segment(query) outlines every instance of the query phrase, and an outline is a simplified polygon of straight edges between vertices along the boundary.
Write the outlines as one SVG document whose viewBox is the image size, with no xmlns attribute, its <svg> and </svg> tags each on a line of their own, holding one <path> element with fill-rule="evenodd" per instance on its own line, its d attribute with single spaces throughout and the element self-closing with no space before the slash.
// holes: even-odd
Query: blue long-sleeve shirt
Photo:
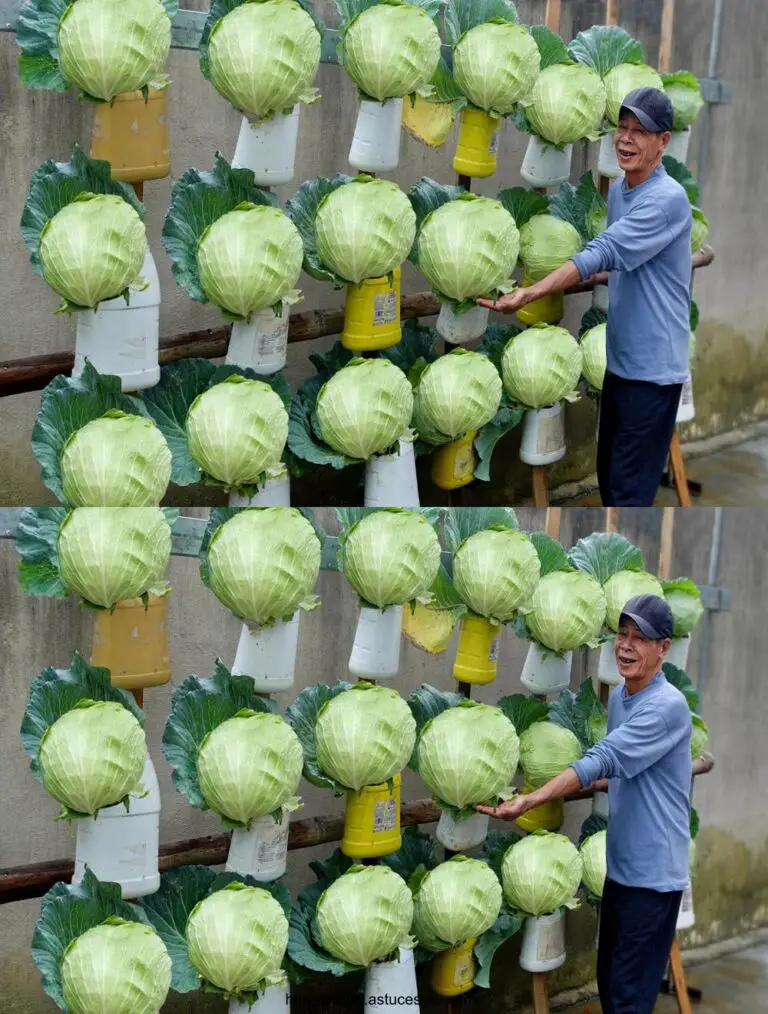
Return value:
<svg viewBox="0 0 768 1014">
<path fill-rule="evenodd" d="M 626 379 L 647 381 L 662 385 L 685 383 L 689 372 L 690 313 L 690 292 L 692 265 L 691 238 L 692 212 L 685 190 L 660 165 L 647 180 L 630 189 L 623 178 L 612 183 L 608 197 L 608 228 L 572 259 L 584 280 L 600 272 L 609 272 L 609 308 L 607 328 L 607 368 L 612 373 Z"/>
<path fill-rule="evenodd" d="M 627 886 L 647 888 L 662 892 L 684 890 L 688 880 L 690 828 L 690 792 L 692 775 L 690 710 L 683 695 L 659 672 L 647 687 L 633 695 L 628 695 L 624 686 L 612 690 L 608 707 L 608 735 L 573 765 L 583 788 L 602 778 L 609 778 L 609 819 L 607 839 L 607 874 L 610 879 Z"/>
</svg>

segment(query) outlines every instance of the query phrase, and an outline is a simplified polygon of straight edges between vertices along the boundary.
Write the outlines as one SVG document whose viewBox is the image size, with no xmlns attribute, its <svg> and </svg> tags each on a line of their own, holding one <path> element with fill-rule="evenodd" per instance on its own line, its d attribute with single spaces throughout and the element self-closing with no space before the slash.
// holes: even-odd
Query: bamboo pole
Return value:
<svg viewBox="0 0 768 1014">
<path fill-rule="evenodd" d="M 672 46 L 675 5 L 675 0 L 664 0 L 662 10 L 658 62 L 658 69 L 660 73 L 668 73 L 671 69 Z"/>
<path fill-rule="evenodd" d="M 673 544 L 675 517 L 675 509 L 672 507 L 663 508 L 660 551 L 658 567 L 658 576 L 660 580 L 668 580 L 671 575 L 671 568 Z"/>
<path fill-rule="evenodd" d="M 562 508 L 558 507 L 549 507 L 546 512 L 545 527 L 546 533 L 553 538 L 559 540 L 560 536 L 562 517 Z"/>
<path fill-rule="evenodd" d="M 606 0 L 606 17 L 605 24 L 609 26 L 612 25 L 618 25 L 619 21 L 619 0 Z"/>
<path fill-rule="evenodd" d="M 561 13 L 561 0 L 547 0 L 545 14 L 545 24 L 547 28 L 556 33 L 560 31 Z"/>
</svg>

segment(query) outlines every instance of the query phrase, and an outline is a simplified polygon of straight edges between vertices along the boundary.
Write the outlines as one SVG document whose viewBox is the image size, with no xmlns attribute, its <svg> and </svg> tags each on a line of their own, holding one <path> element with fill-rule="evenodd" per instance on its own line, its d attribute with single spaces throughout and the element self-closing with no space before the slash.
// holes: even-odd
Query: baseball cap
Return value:
<svg viewBox="0 0 768 1014">
<path fill-rule="evenodd" d="M 643 87 L 631 91 L 624 99 L 621 106 L 622 110 L 626 109 L 635 115 L 645 129 L 653 133 L 661 133 L 672 130 L 674 117 L 673 107 L 671 101 L 664 91 L 650 87 Z"/>
<path fill-rule="evenodd" d="M 645 594 L 630 599 L 625 605 L 621 613 L 621 618 L 625 617 L 633 621 L 645 637 L 655 640 L 661 640 L 672 637 L 674 626 L 673 615 L 670 607 L 666 600 L 658 596 Z"/>
</svg>

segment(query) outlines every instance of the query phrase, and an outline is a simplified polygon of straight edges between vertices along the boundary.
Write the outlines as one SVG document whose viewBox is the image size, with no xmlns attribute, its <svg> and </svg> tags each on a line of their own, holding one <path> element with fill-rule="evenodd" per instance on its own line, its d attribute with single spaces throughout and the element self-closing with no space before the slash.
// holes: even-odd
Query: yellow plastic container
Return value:
<svg viewBox="0 0 768 1014">
<path fill-rule="evenodd" d="M 118 95 L 113 103 L 102 103 L 95 106 L 90 154 L 92 158 L 111 162 L 112 178 L 131 183 L 137 183 L 167 177 L 171 172 L 169 118 L 167 110 L 167 89 L 159 91 L 150 88 L 147 102 L 140 91 Z"/>
<path fill-rule="evenodd" d="M 433 483 L 440 489 L 449 490 L 460 488 L 467 485 L 473 481 L 476 464 L 476 456 L 473 443 L 478 431 L 470 431 L 463 437 L 442 446 L 433 453 L 431 475 Z"/>
<path fill-rule="evenodd" d="M 564 294 L 559 291 L 529 304 L 517 311 L 516 315 L 519 321 L 529 327 L 539 323 L 545 323 L 555 325 L 559 324 L 564 315 Z M 527 287 L 532 284 L 532 280 L 526 275 L 523 280 L 523 286 Z"/>
<path fill-rule="evenodd" d="M 498 640 L 501 628 L 482 618 L 474 616 L 465 616 L 461 622 L 456 658 L 454 663 L 453 674 L 455 680 L 477 685 L 489 684 L 495 680 L 497 674 Z"/>
<path fill-rule="evenodd" d="M 517 825 L 523 830 L 529 833 L 539 830 L 558 831 L 564 822 L 564 803 L 562 799 L 552 801 L 530 810 L 516 820 Z M 526 784 L 523 788 L 523 794 L 528 794 L 535 790 Z"/>
<path fill-rule="evenodd" d="M 394 777 L 391 791 L 387 783 L 365 787 L 358 792 L 348 792 L 347 797 L 344 834 L 341 845 L 341 852 L 354 859 L 369 859 L 389 854 L 398 850 L 401 846 L 400 803 L 401 774 Z"/>
<path fill-rule="evenodd" d="M 453 169 L 457 174 L 480 178 L 492 176 L 497 170 L 497 132 L 502 121 L 481 110 L 467 107 L 462 111 L 456 151 L 453 162 Z"/>
<path fill-rule="evenodd" d="M 96 666 L 108 668 L 111 672 L 111 685 L 125 689 L 136 690 L 167 684 L 171 679 L 169 626 L 168 621 L 168 597 L 150 596 L 147 610 L 140 598 L 119 602 L 113 611 L 103 610 L 96 613 L 93 629 L 91 663 Z"/>
<path fill-rule="evenodd" d="M 400 341 L 402 335 L 400 314 L 401 268 L 397 267 L 393 273 L 392 286 L 388 277 L 366 279 L 359 285 L 347 285 L 344 327 L 341 335 L 341 341 L 344 347 L 355 352 L 375 351 L 393 346 Z"/>
<path fill-rule="evenodd" d="M 463 994 L 472 989 L 476 966 L 473 950 L 476 943 L 476 938 L 471 938 L 459 947 L 438 953 L 433 960 L 431 983 L 433 988 L 438 995 L 446 997 L 451 997 Z"/>
</svg>

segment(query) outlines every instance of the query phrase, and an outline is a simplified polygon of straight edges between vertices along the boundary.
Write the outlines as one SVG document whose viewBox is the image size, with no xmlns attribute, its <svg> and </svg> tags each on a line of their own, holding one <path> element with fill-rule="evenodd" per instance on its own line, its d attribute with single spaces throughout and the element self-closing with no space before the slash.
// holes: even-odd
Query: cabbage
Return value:
<svg viewBox="0 0 768 1014">
<path fill-rule="evenodd" d="M 524 773 L 526 786 L 532 789 L 540 788 L 582 757 L 582 748 L 576 735 L 567 729 L 548 721 L 532 723 L 520 736 L 520 765 Z"/>
<path fill-rule="evenodd" d="M 707 725 L 699 715 L 694 713 L 692 719 L 691 755 L 693 760 L 697 759 L 705 752 L 709 739 L 709 730 Z"/>
<path fill-rule="evenodd" d="M 276 113 L 290 112 L 299 101 L 312 101 L 315 97 L 311 87 L 319 66 L 321 50 L 321 37 L 311 16 L 295 0 L 256 0 L 239 4 L 218 20 L 211 31 L 202 65 L 217 91 L 238 110 L 259 120 L 269 119 Z"/>
<path fill-rule="evenodd" d="M 413 916 L 413 901 L 411 893 L 404 881 L 386 865 L 362 866 L 354 865 L 323 892 L 317 904 L 316 923 L 320 944 L 331 955 L 354 966 L 365 967 L 389 957 L 407 940 Z"/>
<path fill-rule="evenodd" d="M 363 176 L 335 188 L 323 198 L 318 207 L 315 222 L 317 252 L 320 260 L 348 283 L 359 283 L 368 278 L 378 278 L 388 275 L 408 257 L 415 237 L 416 216 L 408 197 L 394 182 Z"/>
<path fill-rule="evenodd" d="M 662 582 L 664 596 L 672 611 L 674 623 L 673 638 L 681 638 L 690 634 L 699 622 L 704 613 L 700 590 L 694 582 L 686 578 Z"/>
<path fill-rule="evenodd" d="M 418 768 L 421 778 L 440 802 L 458 810 L 495 800 L 499 793 L 510 785 L 518 763 L 519 743 L 514 726 L 499 708 L 477 702 L 469 701 L 443 711 L 425 724 L 418 741 Z"/>
<path fill-rule="evenodd" d="M 603 79 L 606 95 L 606 119 L 615 127 L 619 122 L 621 106 L 629 93 L 638 88 L 647 87 L 653 88 L 663 91 L 664 87 L 661 77 L 657 71 L 645 64 L 622 63 L 612 68 Z"/>
<path fill-rule="evenodd" d="M 545 647 L 558 654 L 594 643 L 597 639 L 605 621 L 606 599 L 600 584 L 589 574 L 579 571 L 556 571 L 542 577 L 530 601 L 530 611 L 525 614 L 526 624 L 533 638 Z"/>
<path fill-rule="evenodd" d="M 478 937 L 492 926 L 498 917 L 502 903 L 502 888 L 496 875 L 486 863 L 479 860 L 458 855 L 441 864 L 427 874 L 421 882 L 415 894 L 413 932 L 420 943 L 433 951 L 459 946 L 470 939 Z"/>
<path fill-rule="evenodd" d="M 413 409 L 413 393 L 411 385 L 404 373 L 388 359 L 354 359 L 330 378 L 320 390 L 316 405 L 317 420 L 322 440 L 335 450 L 353 458 L 368 460 L 372 455 L 386 452 L 408 432 Z"/>
<path fill-rule="evenodd" d="M 279 902 L 266 889 L 247 886 L 239 882 L 233 882 L 209 895 L 195 906 L 186 925 L 186 931 L 189 959 L 204 981 L 233 996 L 263 988 L 266 980 L 281 975 L 281 967 L 288 940 L 288 921 Z"/>
<path fill-rule="evenodd" d="M 705 103 L 703 98 L 698 80 L 693 74 L 685 71 L 680 71 L 675 73 L 662 75 L 664 90 L 672 103 L 674 114 L 673 131 L 684 131 L 694 123 Z"/>
<path fill-rule="evenodd" d="M 606 855 L 607 841 L 607 830 L 601 830 L 593 834 L 582 843 L 580 850 L 583 866 L 582 879 L 590 895 L 595 898 L 602 898 L 605 880 L 607 875 L 607 859 Z"/>
<path fill-rule="evenodd" d="M 229 822 L 249 828 L 253 821 L 277 811 L 295 795 L 301 778 L 304 756 L 301 743 L 293 730 L 280 715 L 244 710 L 224 721 L 208 734 L 201 744 L 197 760 L 197 769 L 201 791 L 208 807 Z"/>
<path fill-rule="evenodd" d="M 549 214 L 534 215 L 534 216 L 520 228 L 520 255 L 529 281 L 539 281 L 577 254 L 583 247 L 582 239 L 575 227 L 568 222 Z"/>
<path fill-rule="evenodd" d="M 582 354 L 579 345 L 570 333 L 563 328 L 549 325 L 537 325 L 513 337 L 505 347 L 502 358 L 502 376 L 505 389 L 510 399 L 529 409 L 537 409 L 550 406 L 572 395 L 577 385 L 582 369 Z"/>
<path fill-rule="evenodd" d="M 614 632 L 618 632 L 621 613 L 628 601 L 636 596 L 648 594 L 664 597 L 664 592 L 661 584 L 655 576 L 646 572 L 622 570 L 616 573 L 605 582 L 604 589 L 607 605 L 606 621 L 609 628 Z"/>
<path fill-rule="evenodd" d="M 488 358 L 480 353 L 458 348 L 439 358 L 427 366 L 420 377 L 414 404 L 414 424 L 421 437 L 429 442 L 445 443 L 446 439 L 454 440 L 471 431 L 477 431 L 497 414 L 502 394 L 502 384 L 498 371 Z"/>
<path fill-rule="evenodd" d="M 525 534 L 510 529 L 498 530 L 488 529 L 474 533 L 460 545 L 453 557 L 453 579 L 457 592 L 475 614 L 501 622 L 507 622 L 513 618 L 517 610 L 530 599 L 540 579 L 540 560 L 534 545 Z"/>
<path fill-rule="evenodd" d="M 347 788 L 357 792 L 365 786 L 384 784 L 405 767 L 412 754 L 416 737 L 416 722 L 408 705 L 394 689 L 363 683 L 358 683 L 327 701 L 318 713 L 315 729 L 317 760 L 321 768 L 336 781 Z"/>
<path fill-rule="evenodd" d="M 102 924 L 88 929 L 72 941 L 64 952 L 60 969 L 63 999 L 70 1014 L 157 1014 L 164 1004 L 171 985 L 171 959 L 162 940 L 151 927 L 112 916 Z"/>
<path fill-rule="evenodd" d="M 708 236 L 709 228 L 709 221 L 702 211 L 696 207 L 692 207 L 691 249 L 694 253 L 700 250 L 704 245 Z"/>
<path fill-rule="evenodd" d="M 437 27 L 424 7 L 403 3 L 381 2 L 369 7 L 353 19 L 342 33 L 342 62 L 345 70 L 364 95 L 381 102 L 391 98 L 400 98 L 414 93 L 428 83 L 437 68 L 441 50 L 441 41 Z"/>
<path fill-rule="evenodd" d="M 511 22 L 492 22 L 476 25 L 463 35 L 453 49 L 453 74 L 460 90 L 473 105 L 483 110 L 504 116 L 512 112 L 517 102 L 530 92 L 539 74 L 540 66 L 540 53 L 535 40 L 527 28 Z"/>
<path fill-rule="evenodd" d="M 417 512 L 394 508 L 376 511 L 364 517 L 347 532 L 343 546 L 343 573 L 364 603 L 383 609 L 391 605 L 400 605 L 416 600 L 427 594 L 437 575 L 440 566 L 441 548 L 436 532 L 427 519 Z"/>
<path fill-rule="evenodd" d="M 299 608 L 307 605 L 319 574 L 321 551 L 320 542 L 310 522 L 294 507 L 251 508 L 240 511 L 217 529 L 211 539 L 203 566 L 204 579 L 218 599 L 239 618 L 258 626 L 267 626 L 275 620 L 289 619 Z"/>
<path fill-rule="evenodd" d="M 171 452 L 162 433 L 150 419 L 113 410 L 74 431 L 64 444 L 60 459 L 61 479 L 66 502 L 74 506 L 141 507 L 160 504 L 171 478 Z"/>
<path fill-rule="evenodd" d="M 563 835 L 542 831 L 537 831 L 515 843 L 507 850 L 502 863 L 502 883 L 505 898 L 513 908 L 528 916 L 540 916 L 552 913 L 573 901 L 582 878 L 582 862 L 577 848 Z"/>
<path fill-rule="evenodd" d="M 187 415 L 186 426 L 190 454 L 203 472 L 232 489 L 256 483 L 269 470 L 281 468 L 281 460 L 288 432 L 288 413 L 282 400 L 268 383 L 258 380 L 251 380 L 234 374 L 221 383 L 213 385 L 194 400 Z"/>
<path fill-rule="evenodd" d="M 521 102 L 531 127 L 538 136 L 553 145 L 560 147 L 590 136 L 597 130 L 604 114 L 606 97 L 601 78 L 590 68 L 581 64 L 556 64 L 548 67 L 541 72 L 528 99 Z"/>
<path fill-rule="evenodd" d="M 49 726 L 42 737 L 38 758 L 45 788 L 70 814 L 96 816 L 100 809 L 120 803 L 136 789 L 147 758 L 147 748 L 145 734 L 137 719 L 118 702 L 85 700 L 66 712 Z"/>
<path fill-rule="evenodd" d="M 581 336 L 580 345 L 582 352 L 582 373 L 590 388 L 598 392 L 602 390 L 605 373 L 607 369 L 607 325 L 603 323 L 589 329 Z"/>
<path fill-rule="evenodd" d="M 210 225 L 201 236 L 197 250 L 197 258 L 201 285 L 207 298 L 234 318 L 249 320 L 254 312 L 273 306 L 294 289 L 300 275 L 304 251 L 300 234 L 291 220 L 279 208 L 242 202 L 237 208 L 224 214 Z"/>
</svg>

